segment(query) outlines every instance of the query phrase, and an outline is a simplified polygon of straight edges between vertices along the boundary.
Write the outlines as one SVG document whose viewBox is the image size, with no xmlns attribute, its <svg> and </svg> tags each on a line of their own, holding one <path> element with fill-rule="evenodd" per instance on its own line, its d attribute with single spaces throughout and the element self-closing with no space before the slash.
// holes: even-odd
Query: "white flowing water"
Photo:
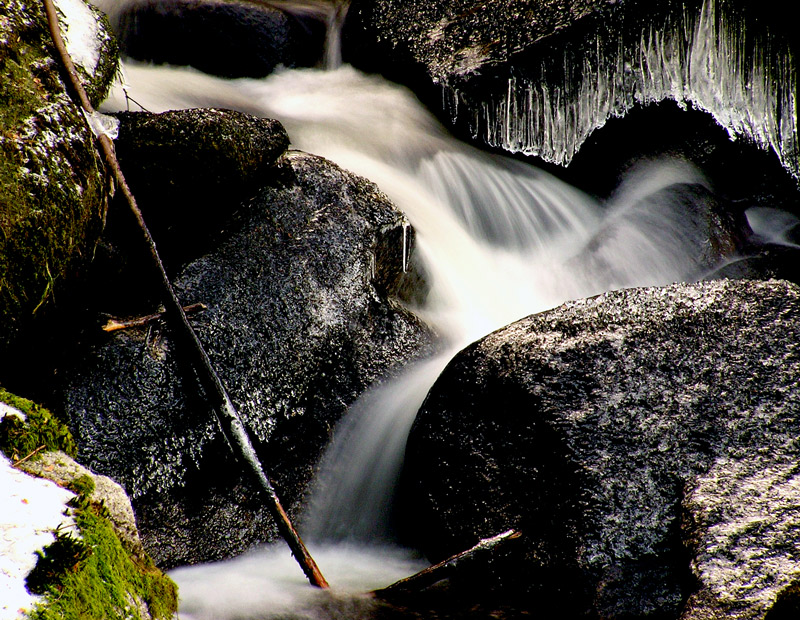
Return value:
<svg viewBox="0 0 800 620">
<path fill-rule="evenodd" d="M 221 80 L 191 70 L 128 65 L 126 90 L 134 100 L 152 112 L 185 107 L 222 106 L 281 120 L 296 148 L 319 154 L 374 181 L 406 215 L 416 230 L 416 251 L 429 279 L 430 291 L 424 306 L 413 309 L 441 335 L 445 354 L 415 366 L 369 391 L 351 408 L 326 455 L 303 528 L 312 541 L 349 541 L 341 547 L 311 547 L 324 572 L 344 559 L 354 559 L 349 573 L 365 568 L 367 579 L 353 586 L 360 591 L 386 584 L 419 566 L 406 554 L 376 545 L 388 537 L 387 524 L 395 479 L 401 466 L 406 434 L 428 389 L 453 353 L 468 343 L 523 316 L 555 306 L 567 299 L 591 295 L 615 287 L 664 284 L 696 277 L 700 269 L 694 258 L 701 235 L 677 215 L 669 191 L 676 183 L 704 184 L 701 174 L 686 163 L 669 161 L 648 164 L 624 182 L 606 206 L 531 165 L 477 150 L 452 138 L 406 89 L 343 65 L 332 71 L 286 70 L 261 80 Z M 173 575 L 181 587 L 182 618 L 283 617 L 286 611 L 285 595 L 298 591 L 293 614 L 311 618 L 331 600 L 309 599 L 298 568 L 283 564 L 289 553 L 272 547 L 231 563 L 177 570 Z M 129 103 L 120 87 L 104 106 L 106 110 L 126 109 Z M 336 586 L 344 577 L 331 568 L 326 577 Z M 353 556 L 353 541 L 373 544 Z M 377 564 L 387 571 L 379 575 L 368 568 Z M 265 594 L 245 594 L 256 588 Z"/>
</svg>

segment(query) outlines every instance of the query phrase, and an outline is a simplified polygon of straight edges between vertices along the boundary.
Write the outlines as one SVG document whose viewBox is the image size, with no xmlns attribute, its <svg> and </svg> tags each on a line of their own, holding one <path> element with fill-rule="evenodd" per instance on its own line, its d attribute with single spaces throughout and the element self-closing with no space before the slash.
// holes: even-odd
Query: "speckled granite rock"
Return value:
<svg viewBox="0 0 800 620">
<path fill-rule="evenodd" d="M 798 532 L 800 528 L 800 466 L 796 459 L 784 459 L 767 454 L 743 458 L 718 458 L 709 470 L 690 485 L 683 505 L 689 544 L 693 558 L 690 568 L 700 587 L 689 598 L 682 620 L 709 620 L 720 617 L 737 619 L 762 618 L 772 609 L 777 597 L 786 586 L 787 580 L 800 577 L 800 553 L 798 549 Z"/>
<path fill-rule="evenodd" d="M 648 615 L 695 618 L 762 618 L 800 568 L 795 536 L 800 492 L 796 474 L 800 445 L 800 289 L 788 282 L 721 281 L 658 288 L 623 290 L 567 304 L 500 329 L 458 354 L 435 383 L 415 422 L 408 444 L 406 479 L 415 520 L 426 525 L 417 538 L 434 561 L 472 545 L 480 538 L 517 526 L 526 534 L 527 551 L 523 566 L 500 572 L 499 581 L 512 591 L 524 591 L 534 609 L 553 604 L 563 613 L 617 618 Z"/>
<path fill-rule="evenodd" d="M 295 509 L 332 427 L 349 405 L 371 382 L 431 347 L 429 332 L 395 301 L 408 274 L 403 274 L 403 231 L 408 222 L 373 184 L 318 157 L 290 151 L 243 213 L 237 227 L 225 235 L 215 250 L 188 265 L 176 279 L 176 290 L 183 303 L 203 302 L 209 309 L 191 318 L 199 337 L 228 388 L 253 441 L 288 510 Z M 146 549 L 162 567 L 231 556 L 275 535 L 272 522 L 254 490 L 247 486 L 206 405 L 198 400 L 196 388 L 183 370 L 168 333 L 157 326 L 154 330 L 130 330 L 89 351 L 70 371 L 64 396 L 82 462 L 120 482 L 131 495 Z"/>
</svg>

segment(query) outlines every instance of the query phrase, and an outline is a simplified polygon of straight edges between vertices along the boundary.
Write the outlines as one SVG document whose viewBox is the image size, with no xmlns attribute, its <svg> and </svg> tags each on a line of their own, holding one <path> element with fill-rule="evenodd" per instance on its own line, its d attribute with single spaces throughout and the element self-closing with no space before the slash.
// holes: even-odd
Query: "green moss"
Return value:
<svg viewBox="0 0 800 620">
<path fill-rule="evenodd" d="M 74 515 L 80 535 L 80 540 L 65 536 L 45 550 L 31 575 L 37 573 L 34 587 L 45 596 L 45 601 L 29 614 L 31 620 L 117 619 L 148 618 L 142 611 L 143 606 L 153 619 L 171 619 L 177 610 L 177 586 L 149 561 L 136 558 L 127 552 L 106 516 L 103 506 L 89 501 L 85 495 L 81 497 Z"/>
<path fill-rule="evenodd" d="M 37 553 L 38 557 L 37 563 L 26 579 L 26 587 L 31 593 L 41 595 L 46 594 L 51 587 L 62 587 L 67 575 L 72 572 L 78 571 L 82 565 L 92 554 L 91 548 L 81 539 L 73 537 L 70 533 L 57 532 L 55 541 Z"/>
<path fill-rule="evenodd" d="M 48 410 L 26 399 L 15 396 L 4 389 L 0 387 L 0 401 L 21 411 L 27 417 L 24 421 L 16 416 L 6 416 L 0 419 L 0 449 L 13 461 L 19 460 L 43 447 L 44 450 L 60 450 L 72 456 L 76 455 L 76 446 L 68 428 Z"/>
<path fill-rule="evenodd" d="M 81 111 L 68 95 L 58 65 L 52 56 L 52 45 L 41 3 L 9 0 L 0 6 L 0 116 L 0 349 L 36 316 L 53 304 L 59 286 L 73 278 L 90 260 L 104 222 L 107 194 L 103 165 Z M 85 83 L 96 103 L 106 94 L 117 67 L 116 44 L 109 34 L 104 47 L 110 53 L 105 55 L 94 79 Z"/>
<path fill-rule="evenodd" d="M 76 493 L 80 496 L 88 497 L 95 491 L 95 484 L 93 479 L 87 475 L 81 475 L 70 482 L 67 486 L 68 489 Z"/>
</svg>

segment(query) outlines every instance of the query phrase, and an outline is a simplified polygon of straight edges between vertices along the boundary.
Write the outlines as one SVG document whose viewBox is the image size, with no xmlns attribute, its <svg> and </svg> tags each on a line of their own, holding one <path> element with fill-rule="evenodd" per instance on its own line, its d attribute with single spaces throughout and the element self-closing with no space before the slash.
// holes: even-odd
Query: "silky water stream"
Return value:
<svg viewBox="0 0 800 620">
<path fill-rule="evenodd" d="M 458 349 L 498 327 L 571 299 L 621 287 L 663 284 L 700 277 L 696 258 L 704 243 L 704 233 L 680 213 L 680 203 L 672 194 L 674 187 L 705 186 L 701 173 L 683 161 L 652 162 L 633 171 L 604 205 L 544 172 L 519 161 L 488 154 L 453 139 L 408 90 L 345 65 L 331 70 L 284 70 L 262 80 L 221 80 L 189 69 L 126 65 L 126 86 L 115 91 L 105 106 L 108 111 L 128 108 L 126 94 L 150 111 L 207 106 L 232 108 L 282 121 L 295 148 L 322 155 L 376 183 L 407 216 L 416 233 L 415 259 L 423 264 L 431 288 L 425 304 L 414 310 L 442 336 L 442 355 L 419 363 L 364 394 L 340 425 L 325 457 L 300 530 L 335 592 L 364 592 L 388 584 L 425 566 L 412 552 L 393 546 L 387 526 L 395 480 L 401 467 L 406 436 L 423 398 L 443 367 Z M 181 618 L 357 617 L 358 597 L 339 600 L 337 613 L 330 610 L 332 597 L 309 587 L 283 545 L 274 545 L 227 562 L 177 569 L 171 573 L 181 588 Z"/>
</svg>

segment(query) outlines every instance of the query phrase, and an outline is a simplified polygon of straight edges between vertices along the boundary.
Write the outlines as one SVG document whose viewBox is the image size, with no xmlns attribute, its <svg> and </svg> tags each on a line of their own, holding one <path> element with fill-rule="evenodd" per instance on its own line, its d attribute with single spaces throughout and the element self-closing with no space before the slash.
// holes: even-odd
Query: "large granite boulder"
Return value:
<svg viewBox="0 0 800 620">
<path fill-rule="evenodd" d="M 103 162 L 96 148 L 94 134 L 79 105 L 72 101 L 64 82 L 41 3 L 10 0 L 0 7 L 0 142 L 0 349 L 7 345 L 37 317 L 52 309 L 55 293 L 63 290 L 88 263 L 104 223 L 108 190 Z M 104 20 L 81 0 L 62 0 L 56 3 L 63 18 L 61 25 L 68 49 L 94 105 L 104 99 L 117 70 L 116 45 Z"/>
<path fill-rule="evenodd" d="M 763 618 L 800 571 L 796 535 L 800 519 L 800 445 L 800 289 L 788 282 L 723 281 L 623 290 L 565 304 L 498 330 L 460 352 L 440 376 L 421 408 L 408 440 L 406 467 L 407 503 L 421 527 L 415 538 L 433 561 L 474 545 L 477 540 L 516 526 L 525 534 L 525 556 L 494 570 L 499 586 L 519 595 L 526 609 L 559 609 L 557 617 Z"/>
<path fill-rule="evenodd" d="M 236 219 L 240 206 L 254 197 L 277 160 L 289 147 L 289 138 L 280 122 L 229 110 L 204 108 L 168 111 L 160 114 L 140 112 L 123 112 L 115 115 L 119 122 L 119 135 L 115 142 L 115 150 L 123 172 L 151 233 L 156 241 L 161 258 L 171 277 L 190 261 L 200 257 L 219 243 L 220 235 Z M 137 274 L 148 269 L 149 256 L 145 253 L 140 232 L 124 201 L 120 200 L 110 212 L 92 273 L 92 285 L 88 286 L 101 294 L 87 292 L 86 297 L 97 297 L 97 306 L 107 313 L 145 311 L 143 304 L 151 304 L 158 296 L 158 287 L 132 286 L 142 280 Z"/>
<path fill-rule="evenodd" d="M 192 317 L 193 325 L 237 406 L 262 461 L 276 485 L 286 507 L 293 515 L 331 430 L 351 402 L 375 380 L 430 348 L 429 332 L 396 301 L 411 274 L 403 272 L 404 232 L 408 222 L 375 186 L 321 158 L 292 151 L 279 160 L 276 169 L 263 178 L 263 187 L 220 236 L 216 249 L 187 265 L 174 282 L 179 298 L 186 304 L 202 302 L 208 309 Z M 186 369 L 167 329 L 157 324 L 148 329 L 130 330 L 113 336 L 72 363 L 62 400 L 79 446 L 79 460 L 120 482 L 131 496 L 145 548 L 163 567 L 227 557 L 275 536 L 274 527 L 259 497 L 232 457 L 206 404 L 199 401 L 190 369 Z"/>
</svg>

